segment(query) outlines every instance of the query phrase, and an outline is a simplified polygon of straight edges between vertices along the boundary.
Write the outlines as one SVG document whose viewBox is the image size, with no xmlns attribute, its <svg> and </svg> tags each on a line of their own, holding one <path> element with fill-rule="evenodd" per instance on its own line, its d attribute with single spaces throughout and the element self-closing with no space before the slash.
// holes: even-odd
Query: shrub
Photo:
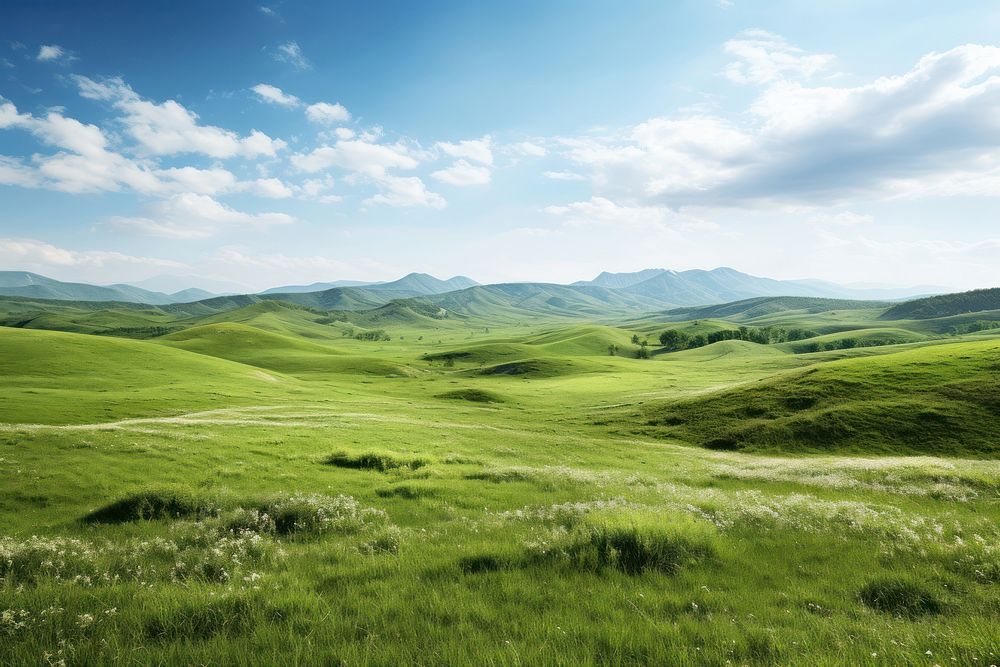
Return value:
<svg viewBox="0 0 1000 667">
<path fill-rule="evenodd" d="M 335 497 L 315 494 L 293 494 L 276 496 L 255 502 L 249 507 L 238 507 L 226 520 L 226 527 L 235 531 L 244 530 L 281 535 L 316 534 L 329 532 L 342 533 L 355 533 L 373 524 L 378 525 L 386 523 L 387 517 L 382 510 L 362 507 L 354 497 L 340 495 Z"/>
<path fill-rule="evenodd" d="M 494 555 L 481 554 L 464 557 L 459 560 L 459 566 L 463 573 L 468 574 L 475 574 L 496 571 L 503 569 L 505 564 L 504 560 Z"/>
<path fill-rule="evenodd" d="M 375 534 L 369 539 L 362 543 L 359 548 L 362 553 L 372 555 L 383 554 L 394 555 L 398 554 L 399 549 L 401 542 L 402 531 L 396 526 L 389 526 Z"/>
<path fill-rule="evenodd" d="M 468 389 L 462 389 L 451 391 L 436 395 L 436 398 L 455 400 L 462 400 L 481 403 L 500 403 L 504 401 L 500 396 L 492 392 L 472 388 Z"/>
<path fill-rule="evenodd" d="M 91 512 L 84 517 L 85 521 L 92 523 L 121 523 L 140 520 L 157 520 L 173 518 L 198 517 L 214 515 L 218 510 L 211 503 L 186 491 L 167 489 L 163 490 L 149 490 L 133 493 Z"/>
<path fill-rule="evenodd" d="M 942 605 L 933 592 L 918 582 L 898 577 L 884 577 L 867 582 L 858 593 L 861 600 L 869 608 L 899 616 L 915 616 L 940 613 Z"/>
<path fill-rule="evenodd" d="M 381 472 L 386 472 L 390 470 L 404 467 L 415 470 L 427 464 L 425 460 L 418 458 L 404 459 L 385 453 L 370 452 L 359 454 L 351 454 L 344 452 L 340 452 L 330 455 L 323 463 L 344 468 L 370 470 L 375 470 Z"/>
<path fill-rule="evenodd" d="M 415 499 L 423 497 L 427 497 L 435 495 L 432 489 L 407 485 L 399 485 L 386 488 L 378 489 L 375 494 L 382 498 L 395 498 Z"/>
</svg>

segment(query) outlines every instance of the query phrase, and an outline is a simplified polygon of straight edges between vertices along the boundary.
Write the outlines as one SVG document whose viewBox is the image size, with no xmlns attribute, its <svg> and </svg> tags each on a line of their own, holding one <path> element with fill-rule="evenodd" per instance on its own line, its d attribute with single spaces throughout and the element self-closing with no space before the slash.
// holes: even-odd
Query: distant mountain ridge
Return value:
<svg viewBox="0 0 1000 667">
<path fill-rule="evenodd" d="M 304 293 L 326 291 L 332 289 L 350 287 L 358 287 L 376 291 L 389 291 L 405 293 L 409 296 L 420 296 L 438 294 L 479 285 L 476 281 L 464 276 L 456 276 L 446 280 L 442 280 L 428 274 L 413 272 L 395 281 L 387 282 L 370 282 L 347 280 L 314 283 L 310 285 L 294 285 L 271 288 L 259 293 L 267 294 Z"/>
<path fill-rule="evenodd" d="M 652 269 L 630 273 L 602 273 L 593 280 L 574 283 L 574 285 L 591 285 L 608 287 L 639 296 L 667 302 L 675 306 L 690 306 L 711 305 L 759 297 L 788 296 L 870 300 L 898 299 L 925 295 L 928 287 L 890 289 L 868 288 L 852 288 L 818 280 L 779 280 L 751 275 L 728 267 L 720 267 L 711 270 L 695 269 L 683 271 Z"/>
<path fill-rule="evenodd" d="M 209 292 L 197 289 L 188 289 L 172 294 L 151 291 L 127 284 L 120 284 L 101 286 L 84 283 L 63 282 L 30 272 L 20 271 L 0 271 L 0 295 L 76 301 L 121 301 L 159 305 L 196 301 L 215 296 Z"/>
<path fill-rule="evenodd" d="M 126 284 L 103 286 L 59 281 L 29 272 L 10 271 L 0 272 L 0 295 L 76 301 L 116 301 L 160 305 L 204 302 L 210 305 L 231 302 L 249 303 L 264 300 L 280 300 L 306 307 L 325 310 L 361 310 L 377 308 L 397 299 L 424 298 L 435 302 L 450 301 L 456 313 L 468 308 L 479 310 L 484 303 L 494 303 L 509 312 L 516 309 L 536 314 L 547 308 L 551 313 L 596 313 L 601 304 L 616 312 L 626 310 L 644 312 L 683 307 L 706 306 L 761 297 L 775 296 L 871 300 L 898 299 L 912 294 L 914 290 L 856 289 L 816 280 L 780 280 L 750 275 L 725 266 L 716 269 L 679 271 L 652 269 L 628 273 L 602 273 L 593 280 L 564 285 L 531 282 L 494 285 L 482 285 L 464 275 L 442 280 L 425 273 L 412 273 L 390 282 L 366 283 L 343 281 L 272 288 L 257 294 L 217 295 L 198 288 L 185 289 L 172 294 L 157 292 Z M 454 295 L 453 299 L 438 299 L 443 295 Z"/>
<path fill-rule="evenodd" d="M 654 269 L 647 269 L 636 272 L 617 273 L 603 272 L 591 281 L 579 281 L 572 283 L 572 286 L 595 286 L 616 289 L 620 289 L 628 287 L 655 277 L 663 273 L 668 273 L 667 269 L 658 268 Z"/>
</svg>

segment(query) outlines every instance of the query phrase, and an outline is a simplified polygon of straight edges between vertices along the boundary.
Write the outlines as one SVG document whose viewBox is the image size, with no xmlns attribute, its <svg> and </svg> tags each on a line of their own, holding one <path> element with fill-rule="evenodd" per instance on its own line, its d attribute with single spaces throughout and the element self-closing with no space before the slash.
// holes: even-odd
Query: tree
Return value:
<svg viewBox="0 0 1000 667">
<path fill-rule="evenodd" d="M 613 344 L 608 346 L 608 352 L 610 356 L 616 356 L 618 349 L 619 349 L 617 345 Z"/>
<path fill-rule="evenodd" d="M 641 346 L 636 352 L 636 359 L 649 359 L 649 352 L 647 346 Z"/>
<path fill-rule="evenodd" d="M 631 343 L 634 344 L 639 344 L 639 338 L 637 334 L 633 334 L 631 338 Z"/>
<path fill-rule="evenodd" d="M 659 337 L 660 344 L 669 351 L 681 350 L 686 348 L 691 337 L 677 330 L 670 329 L 663 332 Z"/>
</svg>

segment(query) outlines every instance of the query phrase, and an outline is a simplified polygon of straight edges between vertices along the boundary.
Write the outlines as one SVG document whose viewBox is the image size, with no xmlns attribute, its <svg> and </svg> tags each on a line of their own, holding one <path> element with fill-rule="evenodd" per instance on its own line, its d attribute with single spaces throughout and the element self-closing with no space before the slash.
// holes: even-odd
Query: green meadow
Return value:
<svg viewBox="0 0 1000 667">
<path fill-rule="evenodd" d="M 0 297 L 0 664 L 635 665 L 988 665 L 1000 663 L 1000 331 L 1000 311 L 816 299 L 772 298 L 694 309 L 642 313 L 635 304 L 556 294 L 514 297 L 486 288 L 345 311 L 274 300 L 216 300 L 164 307 Z M 692 338 L 726 331 L 727 339 L 668 352 L 658 340 L 669 329 Z M 743 340 L 764 330 L 774 342 Z"/>
</svg>

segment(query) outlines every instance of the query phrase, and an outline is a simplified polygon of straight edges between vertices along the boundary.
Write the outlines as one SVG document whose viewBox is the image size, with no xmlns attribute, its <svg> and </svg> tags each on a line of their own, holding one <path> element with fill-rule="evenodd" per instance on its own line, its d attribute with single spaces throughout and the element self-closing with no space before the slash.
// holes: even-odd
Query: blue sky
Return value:
<svg viewBox="0 0 1000 667">
<path fill-rule="evenodd" d="M 817 277 L 846 283 L 933 284 L 960 288 L 1000 284 L 1000 233 L 996 218 L 1000 178 L 1000 7 L 988 2 L 769 2 L 691 0 L 679 2 L 409 2 L 149 3 L 5 2 L 0 15 L 0 268 L 32 270 L 58 278 L 107 283 L 167 274 L 226 281 L 250 288 L 345 278 L 390 279 L 410 271 L 469 275 L 481 281 L 578 280 L 605 270 L 730 267 L 779 278 Z"/>
</svg>

